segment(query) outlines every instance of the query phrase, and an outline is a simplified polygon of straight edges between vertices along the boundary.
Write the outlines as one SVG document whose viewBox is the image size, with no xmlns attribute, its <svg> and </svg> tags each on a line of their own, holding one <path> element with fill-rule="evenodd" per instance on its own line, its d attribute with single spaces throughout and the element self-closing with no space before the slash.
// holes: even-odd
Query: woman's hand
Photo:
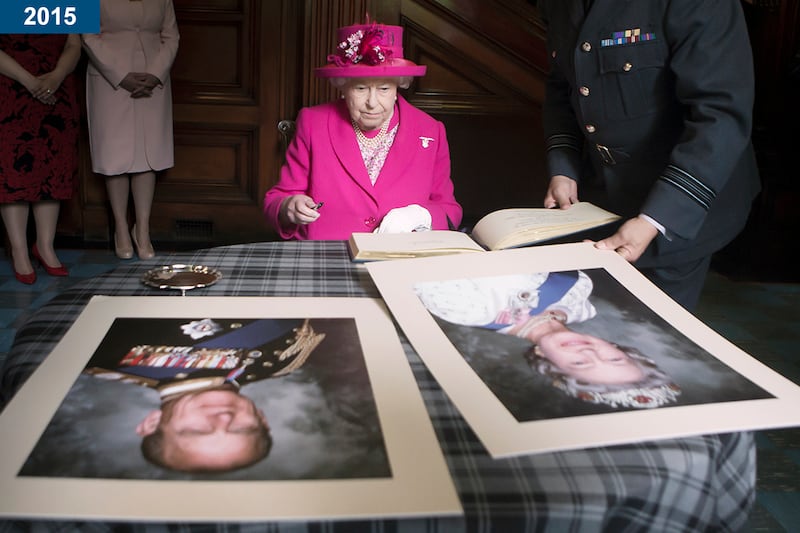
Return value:
<svg viewBox="0 0 800 533">
<path fill-rule="evenodd" d="M 32 96 L 41 102 L 47 105 L 54 105 L 57 101 L 52 89 L 48 88 L 44 81 L 39 78 L 33 77 L 31 82 L 25 85 Z"/>
<path fill-rule="evenodd" d="M 285 226 L 290 225 L 304 225 L 316 221 L 320 214 L 316 208 L 317 204 L 311 197 L 301 194 L 288 196 L 282 201 L 279 214 L 281 224 Z"/>
<path fill-rule="evenodd" d="M 47 74 L 37 77 L 25 71 L 18 81 L 27 89 L 32 96 L 41 102 L 48 105 L 54 105 L 57 100 L 54 94 L 55 90 L 50 88 L 46 78 Z M 54 88 L 58 89 L 58 83 Z"/>
<path fill-rule="evenodd" d="M 157 86 L 161 85 L 161 81 L 154 75 L 147 73 L 137 73 L 141 86 L 139 90 L 134 92 L 131 96 L 135 98 L 142 97 L 148 97 L 152 96 L 152 92 Z"/>
<path fill-rule="evenodd" d="M 141 88 L 141 83 L 139 79 L 135 73 L 130 72 L 122 79 L 119 85 L 121 88 L 133 94 L 133 93 Z"/>
<path fill-rule="evenodd" d="M 149 73 L 137 72 L 129 72 L 120 83 L 120 87 L 130 92 L 132 98 L 150 97 L 154 88 L 160 85 L 161 81 L 155 76 Z"/>
<path fill-rule="evenodd" d="M 63 81 L 63 77 L 53 71 L 37 76 L 33 89 L 31 90 L 31 94 L 36 98 L 42 102 L 49 105 L 54 105 L 58 99 L 54 96 Z"/>
<path fill-rule="evenodd" d="M 36 76 L 24 68 L 14 59 L 0 49 L 0 75 L 6 76 L 16 81 L 26 88 L 33 97 L 46 104 L 52 105 L 57 101 L 53 95 L 59 84 L 60 80 L 54 87 L 46 86 L 47 80 Z"/>
<path fill-rule="evenodd" d="M 17 65 L 16 70 L 19 74 L 18 81 L 24 85 L 35 98 L 48 105 L 54 105 L 58 100 L 55 95 L 65 79 L 74 69 L 79 60 L 81 53 L 81 42 L 79 34 L 69 34 L 66 38 L 64 47 L 53 70 L 37 76 L 32 75 Z M 8 67 L 14 68 L 13 64 L 9 65 L 7 60 L 8 56 L 3 53 L 0 57 L 0 63 Z"/>
</svg>

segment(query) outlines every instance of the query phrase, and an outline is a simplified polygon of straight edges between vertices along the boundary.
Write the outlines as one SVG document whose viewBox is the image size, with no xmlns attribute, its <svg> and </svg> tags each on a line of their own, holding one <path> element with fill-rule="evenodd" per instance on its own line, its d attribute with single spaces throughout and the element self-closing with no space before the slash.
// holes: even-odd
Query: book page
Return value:
<svg viewBox="0 0 800 533">
<path fill-rule="evenodd" d="M 401 233 L 353 233 L 349 241 L 350 252 L 354 260 L 373 260 L 394 259 L 477 251 L 485 250 L 467 234 L 458 231 L 434 230 L 432 231 Z"/>
<path fill-rule="evenodd" d="M 472 233 L 472 238 L 487 248 L 493 250 L 523 245 L 571 233 L 611 222 L 619 218 L 619 216 L 586 202 L 579 202 L 566 210 L 542 208 L 516 208 L 499 210 L 485 216 L 475 226 Z"/>
</svg>

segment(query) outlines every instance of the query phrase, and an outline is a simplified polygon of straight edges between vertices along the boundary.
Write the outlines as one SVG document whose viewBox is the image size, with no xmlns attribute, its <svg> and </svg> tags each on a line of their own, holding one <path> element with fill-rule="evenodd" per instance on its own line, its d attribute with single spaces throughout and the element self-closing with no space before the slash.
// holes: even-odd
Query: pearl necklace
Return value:
<svg viewBox="0 0 800 533">
<path fill-rule="evenodd" d="M 379 146 L 380 146 L 386 136 L 391 118 L 391 117 L 382 124 L 377 135 L 371 138 L 367 137 L 355 121 L 351 119 L 351 122 L 360 145 L 367 149 L 374 150 Z"/>
</svg>

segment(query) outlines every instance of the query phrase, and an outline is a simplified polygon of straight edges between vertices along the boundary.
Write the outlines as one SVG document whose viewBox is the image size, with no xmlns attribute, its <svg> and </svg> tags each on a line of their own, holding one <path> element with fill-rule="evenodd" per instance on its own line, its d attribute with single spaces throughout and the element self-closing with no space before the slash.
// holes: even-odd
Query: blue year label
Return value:
<svg viewBox="0 0 800 533">
<path fill-rule="evenodd" d="M 100 24 L 99 20 L 100 0 L 0 0 L 0 33 L 13 34 L 29 34 L 36 33 L 43 34 L 66 33 L 99 33 Z"/>
</svg>

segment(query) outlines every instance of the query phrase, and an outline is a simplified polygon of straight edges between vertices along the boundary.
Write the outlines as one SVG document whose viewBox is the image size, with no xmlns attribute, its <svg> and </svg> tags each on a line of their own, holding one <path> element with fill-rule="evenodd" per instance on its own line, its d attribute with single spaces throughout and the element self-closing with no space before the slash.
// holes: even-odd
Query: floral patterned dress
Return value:
<svg viewBox="0 0 800 533">
<path fill-rule="evenodd" d="M 24 86 L 8 77 L 0 75 L 0 203 L 48 200 L 67 200 L 73 195 L 77 163 L 78 109 L 75 77 L 70 73 L 56 92 L 57 103 L 52 106 L 44 104 L 33 97 Z M 0 34 L 0 49 L 13 58 L 24 68 L 35 75 L 46 73 L 54 68 L 64 48 L 67 35 L 16 35 Z"/>
</svg>

